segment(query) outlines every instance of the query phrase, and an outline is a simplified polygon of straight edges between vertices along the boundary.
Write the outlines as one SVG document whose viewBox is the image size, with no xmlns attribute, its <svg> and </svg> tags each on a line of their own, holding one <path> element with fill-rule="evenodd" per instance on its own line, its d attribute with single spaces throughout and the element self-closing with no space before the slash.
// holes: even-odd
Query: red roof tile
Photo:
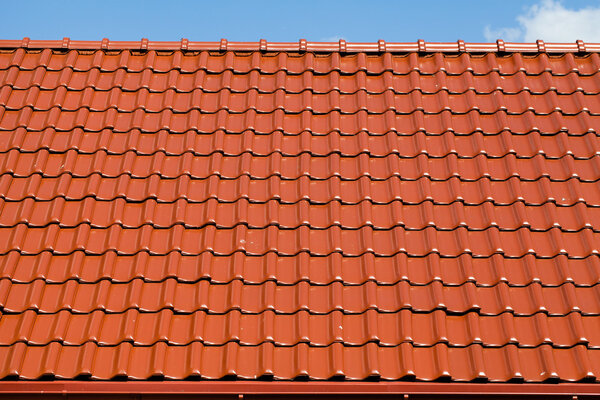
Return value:
<svg viewBox="0 0 600 400">
<path fill-rule="evenodd" d="M 0 378 L 42 379 L 273 378 L 492 381 L 597 381 L 600 377 L 600 139 L 600 45 L 582 43 L 411 44 L 291 43 L 201 43 L 34 41 L 0 41 Z"/>
</svg>

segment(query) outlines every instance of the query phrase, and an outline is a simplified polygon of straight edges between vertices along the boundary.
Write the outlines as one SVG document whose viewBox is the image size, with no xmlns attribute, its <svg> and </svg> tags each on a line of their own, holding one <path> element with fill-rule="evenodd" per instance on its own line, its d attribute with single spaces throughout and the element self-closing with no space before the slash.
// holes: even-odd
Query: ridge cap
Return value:
<svg viewBox="0 0 600 400">
<path fill-rule="evenodd" d="M 541 40 L 531 43 L 506 42 L 500 39 L 493 43 L 466 42 L 460 39 L 455 42 L 427 42 L 423 40 L 418 40 L 414 42 L 388 42 L 381 40 L 374 42 L 351 42 L 341 39 L 337 42 L 327 42 L 309 41 L 302 39 L 296 42 L 269 42 L 264 39 L 256 42 L 232 41 L 225 39 L 218 41 L 193 41 L 183 38 L 179 41 L 151 41 L 146 38 L 136 41 L 111 41 L 106 38 L 97 41 L 75 40 L 66 37 L 61 40 L 33 40 L 26 37 L 20 40 L 0 40 L 0 49 L 23 48 L 27 49 L 86 50 L 121 50 L 194 51 L 236 51 L 289 52 L 327 52 L 354 53 L 413 52 L 428 53 L 441 52 L 464 53 L 486 53 L 490 52 L 505 53 L 583 53 L 600 52 L 600 43 L 589 43 L 579 40 L 569 43 L 545 42 Z"/>
</svg>

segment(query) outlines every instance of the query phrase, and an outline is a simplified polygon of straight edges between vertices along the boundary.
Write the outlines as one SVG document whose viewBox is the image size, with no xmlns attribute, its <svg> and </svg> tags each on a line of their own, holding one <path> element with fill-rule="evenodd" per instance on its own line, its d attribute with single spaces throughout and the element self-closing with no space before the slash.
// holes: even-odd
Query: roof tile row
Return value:
<svg viewBox="0 0 600 400">
<path fill-rule="evenodd" d="M 377 229 L 389 229 L 400 226 L 408 230 L 422 230 L 431 225 L 438 230 L 454 230 L 462 225 L 470 230 L 484 230 L 494 227 L 504 230 L 518 230 L 524 226 L 533 231 L 545 231 L 557 227 L 563 231 L 598 230 L 594 223 L 600 218 L 600 207 L 586 207 L 582 202 L 570 207 L 561 207 L 552 202 L 536 207 L 527 207 L 521 202 L 505 205 L 496 206 L 489 202 L 478 205 L 468 205 L 458 202 L 447 205 L 434 205 L 430 202 L 417 205 L 409 205 L 396 201 L 386 204 L 374 204 L 370 202 L 348 205 L 335 201 L 324 204 L 311 204 L 307 199 L 291 204 L 281 204 L 274 199 L 264 203 L 252 203 L 245 199 L 230 203 L 220 203 L 215 199 L 210 199 L 203 203 L 189 203 L 182 199 L 172 203 L 159 203 L 152 198 L 142 202 L 128 202 L 120 197 L 110 202 L 87 197 L 82 200 L 66 200 L 60 197 L 49 201 L 38 201 L 28 198 L 20 202 L 8 202 L 0 199 L 0 227 L 12 227 L 20 223 L 26 223 L 28 227 L 44 227 L 50 224 L 57 224 L 62 227 L 75 227 L 84 223 L 96 228 L 108 228 L 114 225 L 130 228 L 138 228 L 144 225 L 150 225 L 154 228 L 169 228 L 180 224 L 188 228 L 200 228 L 210 224 L 222 228 L 232 228 L 238 225 L 246 225 L 250 228 L 266 228 L 272 225 L 284 229 L 295 229 L 305 225 L 313 229 L 325 229 L 337 225 L 345 229 L 359 229 L 366 226 L 371 226 Z"/>
<path fill-rule="evenodd" d="M 112 379 L 116 378 L 143 379 L 157 378 L 178 379 L 191 377 L 212 379 L 231 378 L 257 379 L 262 378 L 287 379 L 302 378 L 321 379 L 344 378 L 350 380 L 360 380 L 376 378 L 387 380 L 410 379 L 428 380 L 449 379 L 460 381 L 482 380 L 499 381 L 556 381 L 560 378 L 568 381 L 593 380 L 600 375 L 599 349 L 587 349 L 582 345 L 564 349 L 555 349 L 548 345 L 532 348 L 518 348 L 515 344 L 497 348 L 485 348 L 477 344 L 454 349 L 442 343 L 432 347 L 414 347 L 407 343 L 394 347 L 379 347 L 374 343 L 352 348 L 337 342 L 328 347 L 312 347 L 304 343 L 289 347 L 282 347 L 267 343 L 257 346 L 244 346 L 231 342 L 224 346 L 206 346 L 198 342 L 185 346 L 170 346 L 161 342 L 151 346 L 134 346 L 127 342 L 114 347 L 102 346 L 89 342 L 82 346 L 63 346 L 55 342 L 45 346 L 28 346 L 21 342 L 9 347 L 0 347 L 0 359 L 5 360 L 0 370 L 1 376 L 18 376 L 24 379 L 77 378 Z"/>
<path fill-rule="evenodd" d="M 91 284 L 80 283 L 72 279 L 61 284 L 50 284 L 38 279 L 30 283 L 15 283 L 5 279 L 0 279 L 0 305 L 5 313 L 21 313 L 27 310 L 34 310 L 40 313 L 56 313 L 63 310 L 86 314 L 96 310 L 101 310 L 111 313 L 120 313 L 130 309 L 137 309 L 144 312 L 156 312 L 167 308 L 179 313 L 191 313 L 201 310 L 222 314 L 237 309 L 245 313 L 260 313 L 269 310 L 284 314 L 293 314 L 301 310 L 316 314 L 326 314 L 337 310 L 349 314 L 360 314 L 371 309 L 387 313 L 394 313 L 404 309 L 414 312 L 431 312 L 435 310 L 444 310 L 449 313 L 466 313 L 472 311 L 488 315 L 497 315 L 508 311 L 518 315 L 531 315 L 541 312 L 553 315 L 565 315 L 572 312 L 580 312 L 586 315 L 600 315 L 600 285 L 580 288 L 569 282 L 557 287 L 545 287 L 536 282 L 524 287 L 512 287 L 503 282 L 491 287 L 479 287 L 470 281 L 460 286 L 445 286 L 438 280 L 426 285 L 415 286 L 403 281 L 390 285 L 379 285 L 371 281 L 358 285 L 344 285 L 340 282 L 334 282 L 329 285 L 311 285 L 304 281 L 291 285 L 279 285 L 272 281 L 259 284 L 245 284 L 239 280 L 234 280 L 227 284 L 216 284 L 203 280 L 193 283 L 181 283 L 171 277 L 161 282 L 144 282 L 141 278 L 125 283 L 114 283 L 104 280 Z"/>
<path fill-rule="evenodd" d="M 587 159 L 600 155 L 600 140 L 595 133 L 591 132 L 580 135 L 571 135 L 564 131 L 553 135 L 532 132 L 528 134 L 513 134 L 508 131 L 490 135 L 479 132 L 468 135 L 459 135 L 449 132 L 438 135 L 430 135 L 420 131 L 409 136 L 391 132 L 381 135 L 369 135 L 365 130 L 351 136 L 333 132 L 326 135 L 313 135 L 307 131 L 296 135 L 288 135 L 278 131 L 268 135 L 263 135 L 248 131 L 238 134 L 226 133 L 221 130 L 206 134 L 189 131 L 182 134 L 174 134 L 164 130 L 154 133 L 143 133 L 138 130 L 120 133 L 105 129 L 98 132 L 85 132 L 79 127 L 72 131 L 58 132 L 51 128 L 43 131 L 26 131 L 23 127 L 9 133 L 0 136 L 0 154 L 16 149 L 21 153 L 30 153 L 46 149 L 52 153 L 63 153 L 73 150 L 81 154 L 91 154 L 102 151 L 112 154 L 124 154 L 132 150 L 137 155 L 151 155 L 160 152 L 170 155 L 183 155 L 187 153 L 200 156 L 222 153 L 227 156 L 238 156 L 247 153 L 257 156 L 265 156 L 280 152 L 284 156 L 297 156 L 303 153 L 310 153 L 314 158 L 338 153 L 348 157 L 366 154 L 372 157 L 381 157 L 396 154 L 401 158 L 414 158 L 422 154 L 432 158 L 439 158 L 454 154 L 461 158 L 474 158 L 480 155 L 497 158 L 513 154 L 519 158 L 532 158 L 539 154 L 548 159 L 562 158 L 568 155 L 576 159 Z"/>
<path fill-rule="evenodd" d="M 284 180 L 295 180 L 304 175 L 312 180 L 326 180 L 335 176 L 345 180 L 355 180 L 366 176 L 374 180 L 386 180 L 395 175 L 403 180 L 417 180 L 423 177 L 436 181 L 444 181 L 456 176 L 462 181 L 474 181 L 486 178 L 495 181 L 505 181 L 513 176 L 525 181 L 535 181 L 545 176 L 552 181 L 563 181 L 573 178 L 586 182 L 597 182 L 600 178 L 600 155 L 586 159 L 578 159 L 568 156 L 557 159 L 549 159 L 539 154 L 531 158 L 520 158 L 513 154 L 498 158 L 491 158 L 481 154 L 471 158 L 461 158 L 454 154 L 439 158 L 421 154 L 411 158 L 404 158 L 394 154 L 381 157 L 372 157 L 364 153 L 354 156 L 343 156 L 335 153 L 319 158 L 307 152 L 296 156 L 284 156 L 279 153 L 272 153 L 267 156 L 256 156 L 246 152 L 236 156 L 225 156 L 219 152 L 204 156 L 197 156 L 189 152 L 181 155 L 165 155 L 162 151 L 149 155 L 138 155 L 133 150 L 120 155 L 112 155 L 103 150 L 88 154 L 71 150 L 65 153 L 51 153 L 46 149 L 31 153 L 23 153 L 14 149 L 0 155 L 0 170 L 5 174 L 9 173 L 16 177 L 27 177 L 38 173 L 45 177 L 57 177 L 67 173 L 75 177 L 87 177 L 100 171 L 103 177 L 116 178 L 122 175 L 129 175 L 133 178 L 147 178 L 152 175 L 159 175 L 161 179 L 176 178 L 187 174 L 193 179 L 205 179 L 214 175 L 222 179 L 235 179 L 245 175 L 255 179 L 267 179 L 276 175 Z"/>
<path fill-rule="evenodd" d="M 123 313 L 107 313 L 98 310 L 89 314 L 74 314 L 65 310 L 52 314 L 37 314 L 33 309 L 17 314 L 5 314 L 0 321 L 0 346 L 12 345 L 18 342 L 24 342 L 31 346 L 46 345 L 55 342 L 70 346 L 81 346 L 89 341 L 104 346 L 115 346 L 127 341 L 137 346 L 149 346 L 162 341 L 170 345 L 187 345 L 193 342 L 200 342 L 209 345 L 222 345 L 231 342 L 254 346 L 264 343 L 273 343 L 279 346 L 292 346 L 302 343 L 321 347 L 339 343 L 349 346 L 361 346 L 373 341 L 380 346 L 396 346 L 406 342 L 423 348 L 446 342 L 450 347 L 462 347 L 477 343 L 485 347 L 502 347 L 511 343 L 523 347 L 537 347 L 543 344 L 549 344 L 556 348 L 584 344 L 589 348 L 600 349 L 600 316 L 583 316 L 578 312 L 557 316 L 538 313 L 531 316 L 519 316 L 509 313 L 492 316 L 481 316 L 474 312 L 461 315 L 450 315 L 440 310 L 429 313 L 415 313 L 405 309 L 395 313 L 381 313 L 370 309 L 363 314 L 346 314 L 341 311 L 333 311 L 328 314 L 312 314 L 302 310 L 292 314 L 278 314 L 270 310 L 257 314 L 246 314 L 236 310 L 223 314 L 211 314 L 204 311 L 197 311 L 191 314 L 178 314 L 167 308 L 153 314 L 130 309 Z"/>
<path fill-rule="evenodd" d="M 36 87 L 25 90 L 10 90 L 6 85 L 0 92 L 0 105 L 9 110 L 18 110 L 24 107 L 32 107 L 36 110 L 44 111 L 57 107 L 64 111 L 76 111 L 81 108 L 88 108 L 92 111 L 103 111 L 114 108 L 120 112 L 132 112 L 138 109 L 156 113 L 168 109 L 178 113 L 186 113 L 195 108 L 208 113 L 213 113 L 223 109 L 236 113 L 242 113 L 251 109 L 261 113 L 270 113 L 277 109 L 281 109 L 288 113 L 299 113 L 307 110 L 320 114 L 336 110 L 346 114 L 352 114 L 364 109 L 371 113 L 383 113 L 387 111 L 393 111 L 400 114 L 409 114 L 416 110 L 422 110 L 428 114 L 437 114 L 447 109 L 454 114 L 463 114 L 476 110 L 486 114 L 504 110 L 509 114 L 520 114 L 529 111 L 542 115 L 558 111 L 566 115 L 573 115 L 586 111 L 593 114 L 600 114 L 600 106 L 595 95 L 586 95 L 581 92 L 565 95 L 552 92 L 541 95 L 533 95 L 524 90 L 518 94 L 504 94 L 498 90 L 490 94 L 477 94 L 472 91 L 461 94 L 448 94 L 445 90 L 434 94 L 423 94 L 419 91 L 414 91 L 409 94 L 396 94 L 390 91 L 379 94 L 370 94 L 362 90 L 352 94 L 341 94 L 337 91 L 332 91 L 326 94 L 314 94 L 309 91 L 298 93 L 286 93 L 282 90 L 264 94 L 254 90 L 243 93 L 232 93 L 227 90 L 207 94 L 198 88 L 191 92 L 179 93 L 172 89 L 159 93 L 152 93 L 144 89 L 133 92 L 126 91 L 116 88 L 106 91 L 87 89 L 80 91 L 68 91 L 64 88 L 53 90 L 41 90 Z"/>
<path fill-rule="evenodd" d="M 312 257 L 306 252 L 293 257 L 279 257 L 273 253 L 262 256 L 249 256 L 238 252 L 231 256 L 216 256 L 210 253 L 204 253 L 199 256 L 184 256 L 177 252 L 162 256 L 142 252 L 132 256 L 118 255 L 113 250 L 100 255 L 92 255 L 79 251 L 66 255 L 53 255 L 48 251 L 35 255 L 22 255 L 14 250 L 0 257 L 0 278 L 6 278 L 16 283 L 29 283 L 38 279 L 53 283 L 62 283 L 72 279 L 84 283 L 93 283 L 103 280 L 118 283 L 125 283 L 138 278 L 148 282 L 161 282 L 168 278 L 190 283 L 205 280 L 216 283 L 226 283 L 237 280 L 250 284 L 260 284 L 271 280 L 285 286 L 304 281 L 314 285 L 327 285 L 333 282 L 341 282 L 346 285 L 361 285 L 369 280 L 387 286 L 404 280 L 416 285 L 426 285 L 438 280 L 447 285 L 454 286 L 472 282 L 479 286 L 494 286 L 503 281 L 511 286 L 524 286 L 536 282 L 544 286 L 559 286 L 571 281 L 578 286 L 594 286 L 600 281 L 600 259 L 596 256 L 579 259 L 569 259 L 565 254 L 548 259 L 537 259 L 532 255 L 510 259 L 498 254 L 485 258 L 474 258 L 469 255 L 463 255 L 456 258 L 441 258 L 437 253 L 424 257 L 410 257 L 401 253 L 391 257 L 378 257 L 369 253 L 359 257 L 344 257 L 338 252 L 325 257 Z"/>
<path fill-rule="evenodd" d="M 100 200 L 112 200 L 123 198 L 131 202 L 139 202 L 152 199 L 168 203 L 183 199 L 193 203 L 216 199 L 222 202 L 235 202 L 242 198 L 254 203 L 265 203 L 274 199 L 283 204 L 307 200 L 314 204 L 322 204 L 340 200 L 344 204 L 356 204 L 366 201 L 385 203 L 400 201 L 405 204 L 419 204 L 430 201 L 436 204 L 450 204 L 456 202 L 474 205 L 490 202 L 496 205 L 507 205 L 519 202 L 536 206 L 550 202 L 562 206 L 570 206 L 581 203 L 591 206 L 600 206 L 600 188 L 597 182 L 583 182 L 574 178 L 563 181 L 552 181 L 546 177 L 533 181 L 524 181 L 514 177 L 504 181 L 490 181 L 487 177 L 474 181 L 461 181 L 457 176 L 444 181 L 433 181 L 426 177 L 415 180 L 403 180 L 396 176 L 383 180 L 373 180 L 365 176 L 355 180 L 343 180 L 335 176 L 325 180 L 312 180 L 307 176 L 302 176 L 295 180 L 284 180 L 275 175 L 267 179 L 251 179 L 247 174 L 235 179 L 220 179 L 215 174 L 206 179 L 192 179 L 187 175 L 172 179 L 161 179 L 157 174 L 146 178 L 133 178 L 127 174 L 114 178 L 103 178 L 98 172 L 84 178 L 76 178 L 67 173 L 55 178 L 49 178 L 36 174 L 23 178 L 14 177 L 9 174 L 0 174 L 0 198 L 10 201 L 21 201 L 28 198 L 44 201 L 63 197 L 70 200 L 79 200 L 90 197 Z"/>
<path fill-rule="evenodd" d="M 103 254 L 110 249 L 129 256 L 144 250 L 154 254 L 167 254 L 174 251 L 194 255 L 210 252 L 219 255 L 229 255 L 239 251 L 249 255 L 261 255 L 271 252 L 281 256 L 293 256 L 305 251 L 314 256 L 324 256 L 334 253 L 340 253 L 345 256 L 358 256 L 368 253 L 384 256 L 392 256 L 399 253 L 420 257 L 435 253 L 445 257 L 457 257 L 463 254 L 471 254 L 475 257 L 489 257 L 495 254 L 502 254 L 506 257 L 521 257 L 530 254 L 543 258 L 551 258 L 563 253 L 571 258 L 583 258 L 598 254 L 600 233 L 591 229 L 583 229 L 578 232 L 565 232 L 556 227 L 546 231 L 533 231 L 524 227 L 511 231 L 501 231 L 495 226 L 479 232 L 462 227 L 447 231 L 437 230 L 432 226 L 419 230 L 409 230 L 400 226 L 382 230 L 367 226 L 356 229 L 343 229 L 339 225 L 321 229 L 312 229 L 304 225 L 294 229 L 281 229 L 275 226 L 264 228 L 250 228 L 245 225 L 237 225 L 233 228 L 220 228 L 210 225 L 197 229 L 186 229 L 182 224 L 163 229 L 145 225 L 140 228 L 125 228 L 119 225 L 113 225 L 108 228 L 92 228 L 86 223 L 73 228 L 62 228 L 55 224 L 40 228 L 19 224 L 12 228 L 0 228 L 0 255 L 16 249 L 24 254 L 36 254 L 48 250 L 56 254 L 68 254 L 82 249 L 88 254 Z"/>
<path fill-rule="evenodd" d="M 281 52 L 276 53 L 252 52 L 193 52 L 169 51 L 165 52 L 147 51 L 58 51 L 47 49 L 39 51 L 27 51 L 21 48 L 13 50 L 0 52 L 0 69 L 6 69 L 14 65 L 23 70 L 33 70 L 39 68 L 54 70 L 69 68 L 78 71 L 89 71 L 95 68 L 105 71 L 114 71 L 120 69 L 130 72 L 139 72 L 147 69 L 157 72 L 169 72 L 173 70 L 179 70 L 183 72 L 194 72 L 200 70 L 215 72 L 231 71 L 244 73 L 255 70 L 265 73 L 275 73 L 282 70 L 289 74 L 297 74 L 307 71 L 322 73 L 337 71 L 344 73 L 353 73 L 364 70 L 370 74 L 379 74 L 385 71 L 392 71 L 398 74 L 407 74 L 414 70 L 431 74 L 441 70 L 451 74 L 460 74 L 467 70 L 479 74 L 487 74 L 494 71 L 510 75 L 521 71 L 535 75 L 550 71 L 558 75 L 576 72 L 582 75 L 595 74 L 600 68 L 600 55 L 594 52 L 580 56 L 569 53 L 552 56 L 545 54 L 538 54 L 531 56 L 518 53 L 502 56 L 492 53 L 477 55 L 469 53 L 456 54 L 434 53 L 426 56 L 413 52 L 404 55 L 387 52 L 371 55 L 364 53 L 346 55 L 336 52 L 321 55 L 310 52 L 303 53 Z"/>
<path fill-rule="evenodd" d="M 145 89 L 153 93 L 161 93 L 171 89 L 179 93 L 187 93 L 197 90 L 210 93 L 216 93 L 226 90 L 238 93 L 248 92 L 253 89 L 261 93 L 273 93 L 279 90 L 285 93 L 300 93 L 307 91 L 317 94 L 325 94 L 333 91 L 348 94 L 364 91 L 375 94 L 383 93 L 389 90 L 399 94 L 406 94 L 419 91 L 426 95 L 445 91 L 454 95 L 472 91 L 479 94 L 490 94 L 498 91 L 504 94 L 517 94 L 523 92 L 539 95 L 555 92 L 564 95 L 580 92 L 587 94 L 598 94 L 600 90 L 600 74 L 581 75 L 577 72 L 570 72 L 564 75 L 554 75 L 550 70 L 537 75 L 528 75 L 523 70 L 510 75 L 502 75 L 495 70 L 484 75 L 477 75 L 468 69 L 456 76 L 441 70 L 429 75 L 413 70 L 404 75 L 398 75 L 388 71 L 373 75 L 362 70 L 348 75 L 333 71 L 320 74 L 307 70 L 293 76 L 282 70 L 270 75 L 254 70 L 244 73 L 235 73 L 229 70 L 218 73 L 212 73 L 201 70 L 194 72 L 172 70 L 167 73 L 153 71 L 146 69 L 141 72 L 127 72 L 122 69 L 108 72 L 97 69 L 80 72 L 71 69 L 51 70 L 41 67 L 34 70 L 24 70 L 13 66 L 7 69 L 0 69 L 0 85 L 6 87 L 5 94 L 11 89 L 29 89 L 35 87 L 45 90 L 56 90 L 62 88 L 75 91 L 81 91 L 87 88 L 103 91 L 108 91 L 119 88 L 127 92 Z M 63 92 L 56 95 L 64 96 Z"/>
<path fill-rule="evenodd" d="M 35 131 L 53 128 L 59 131 L 69 131 L 79 128 L 89 131 L 99 131 L 109 128 L 117 132 L 127 132 L 137 128 L 148 133 L 165 129 L 178 133 L 194 130 L 206 133 L 222 130 L 239 133 L 247 130 L 266 134 L 278 131 L 296 134 L 306 131 L 316 134 L 325 134 L 336 131 L 346 134 L 355 134 L 362 131 L 380 135 L 391 131 L 411 134 L 422 131 L 434 134 L 449 132 L 468 134 L 476 132 L 499 133 L 505 130 L 524 134 L 534 131 L 552 134 L 564 131 L 580 135 L 590 132 L 600 132 L 600 115 L 591 115 L 585 112 L 574 115 L 563 115 L 559 110 L 546 115 L 539 115 L 531 111 L 516 115 L 500 111 L 490 114 L 483 114 L 476 110 L 463 114 L 453 114 L 447 109 L 438 114 L 427 114 L 420 110 L 416 110 L 410 114 L 398 114 L 391 110 L 381 114 L 369 114 L 365 109 L 353 114 L 344 114 L 335 110 L 325 114 L 316 114 L 311 111 L 291 114 L 279 108 L 270 113 L 259 113 L 251 109 L 242 113 L 232 113 L 224 109 L 214 113 L 202 113 L 197 108 L 185 113 L 175 113 L 168 109 L 153 114 L 140 109 L 133 112 L 119 112 L 113 108 L 103 111 L 91 111 L 85 107 L 74 111 L 63 111 L 57 106 L 48 111 L 35 111 L 30 106 L 19 110 L 0 110 L 0 131 L 13 131 L 20 127 Z"/>
</svg>

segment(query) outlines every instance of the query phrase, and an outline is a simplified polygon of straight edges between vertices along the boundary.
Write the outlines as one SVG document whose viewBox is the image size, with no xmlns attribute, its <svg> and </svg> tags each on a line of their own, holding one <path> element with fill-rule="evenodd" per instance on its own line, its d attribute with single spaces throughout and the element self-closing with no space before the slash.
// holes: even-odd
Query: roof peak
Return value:
<svg viewBox="0 0 600 400">
<path fill-rule="evenodd" d="M 72 40 L 66 37 L 61 40 L 33 40 L 26 37 L 20 40 L 0 40 L 0 48 L 16 48 L 39 49 L 43 48 L 92 50 L 96 49 L 109 50 L 163 50 L 204 51 L 266 51 L 315 52 L 336 52 L 349 53 L 366 52 L 370 53 L 393 52 L 470 52 L 474 53 L 489 52 L 559 53 L 572 52 L 586 53 L 600 51 L 600 43 L 587 43 L 581 40 L 570 43 L 548 43 L 538 39 L 535 43 L 521 43 L 509 42 L 499 39 L 494 43 L 475 43 L 458 40 L 454 42 L 427 42 L 421 39 L 414 42 L 388 42 L 381 40 L 374 42 L 351 42 L 341 39 L 337 42 L 315 42 L 302 39 L 296 42 L 269 42 L 263 38 L 257 42 L 250 42 L 230 41 L 223 39 L 217 42 L 193 41 L 184 38 L 179 41 L 151 41 L 146 38 L 136 41 L 111 41 L 107 38 L 97 41 Z"/>
</svg>

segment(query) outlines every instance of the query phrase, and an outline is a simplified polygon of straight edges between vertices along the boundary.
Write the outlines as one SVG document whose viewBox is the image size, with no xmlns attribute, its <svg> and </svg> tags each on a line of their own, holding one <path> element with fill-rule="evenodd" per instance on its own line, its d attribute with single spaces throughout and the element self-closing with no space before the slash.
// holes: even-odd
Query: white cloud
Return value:
<svg viewBox="0 0 600 400">
<path fill-rule="evenodd" d="M 324 37 L 319 40 L 319 41 L 324 42 L 337 42 L 341 39 L 345 39 L 343 36 L 339 35 L 334 35 L 332 36 Z"/>
<path fill-rule="evenodd" d="M 530 7 L 524 14 L 517 16 L 518 27 L 504 27 L 496 29 L 486 26 L 483 33 L 487 41 L 494 41 L 499 38 L 509 41 L 518 41 L 533 42 L 538 39 L 550 42 L 572 42 L 578 39 L 590 42 L 600 42 L 600 3 L 597 7 L 590 6 L 576 10 L 566 8 L 561 1 L 553 0 L 542 0 L 541 2 Z"/>
<path fill-rule="evenodd" d="M 495 42 L 496 40 L 500 38 L 506 41 L 521 41 L 521 33 L 522 33 L 520 28 L 512 27 L 508 27 L 496 29 L 491 29 L 489 25 L 484 28 L 484 35 L 487 41 L 491 42 Z"/>
</svg>

